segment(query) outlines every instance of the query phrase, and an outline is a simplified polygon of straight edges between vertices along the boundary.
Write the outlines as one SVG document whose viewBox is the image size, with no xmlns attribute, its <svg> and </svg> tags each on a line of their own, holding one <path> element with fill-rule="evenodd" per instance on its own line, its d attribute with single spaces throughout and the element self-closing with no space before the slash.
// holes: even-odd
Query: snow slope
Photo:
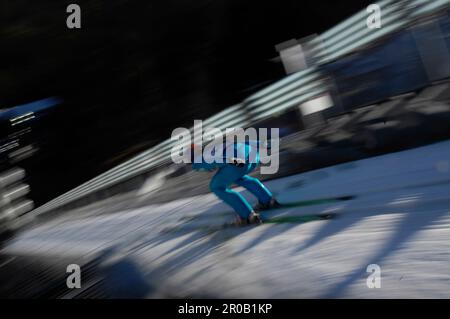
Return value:
<svg viewBox="0 0 450 319">
<path fill-rule="evenodd" d="M 337 219 L 299 224 L 268 224 L 240 229 L 229 229 L 214 233 L 192 229 L 193 224 L 219 224 L 232 217 L 218 213 L 230 210 L 211 194 L 109 214 L 94 216 L 65 216 L 21 233 L 4 248 L 1 253 L 11 255 L 33 255 L 42 258 L 53 256 L 77 258 L 104 255 L 103 264 L 109 265 L 126 261 L 139 271 L 139 278 L 155 288 L 142 297 L 172 297 L 325 298 L 450 298 L 450 140 L 428 146 L 330 167 L 268 182 L 268 187 L 274 191 L 282 202 L 348 195 L 356 196 L 354 200 L 305 207 L 280 210 L 277 215 L 299 215 L 331 211 L 339 212 Z M 365 283 L 369 274 L 365 270 L 370 263 L 381 266 L 381 288 L 369 289 Z M 160 233 L 163 228 L 179 225 L 179 231 Z M 198 215 L 194 220 L 184 217 Z M 245 191 L 244 196 L 251 198 Z"/>
</svg>

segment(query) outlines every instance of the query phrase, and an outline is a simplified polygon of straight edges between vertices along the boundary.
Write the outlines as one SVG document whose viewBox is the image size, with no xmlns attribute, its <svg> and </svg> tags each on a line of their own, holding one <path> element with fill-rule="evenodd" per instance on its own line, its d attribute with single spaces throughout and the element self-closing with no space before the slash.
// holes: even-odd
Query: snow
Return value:
<svg viewBox="0 0 450 319">
<path fill-rule="evenodd" d="M 267 224 L 260 226 L 209 233 L 191 228 L 162 234 L 162 228 L 175 225 L 218 224 L 231 217 L 219 213 L 230 210 L 211 194 L 97 216 L 66 216 L 22 232 L 3 249 L 2 253 L 17 255 L 86 257 L 99 255 L 106 251 L 113 252 L 108 260 L 125 260 L 133 262 L 144 279 L 157 288 L 146 296 L 155 297 L 294 298 L 450 298 L 450 174 L 449 170 L 450 140 L 419 148 L 329 167 L 268 182 L 267 186 L 274 191 L 282 202 L 351 195 L 356 197 L 352 200 L 320 205 L 280 210 L 278 214 L 297 215 L 334 211 L 339 213 L 336 219 L 298 224 Z M 381 267 L 381 288 L 368 289 L 366 282 L 369 275 L 365 270 L 372 263 Z M 195 220 L 182 219 L 183 215 L 201 215 Z M 244 196 L 251 198 L 245 191 Z"/>
</svg>

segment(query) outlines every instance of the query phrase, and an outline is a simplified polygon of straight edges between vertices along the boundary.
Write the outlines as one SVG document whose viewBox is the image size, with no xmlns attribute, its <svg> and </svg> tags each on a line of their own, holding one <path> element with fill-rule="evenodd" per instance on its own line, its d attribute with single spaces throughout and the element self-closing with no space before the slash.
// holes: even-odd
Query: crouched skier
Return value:
<svg viewBox="0 0 450 319">
<path fill-rule="evenodd" d="M 257 143 L 246 142 L 244 143 L 235 143 L 224 147 L 222 161 L 205 161 L 202 148 L 194 143 L 191 147 L 192 168 L 195 170 L 204 170 L 211 171 L 218 168 L 217 172 L 213 177 L 210 183 L 210 189 L 220 199 L 233 208 L 238 215 L 235 224 L 241 226 L 252 224 L 258 224 L 262 222 L 259 213 L 259 211 L 276 207 L 280 205 L 269 190 L 257 179 L 248 175 L 251 172 L 260 164 L 259 151 L 258 153 Z M 258 199 L 259 203 L 254 209 L 241 194 L 231 189 L 232 184 L 236 184 L 245 188 Z"/>
</svg>

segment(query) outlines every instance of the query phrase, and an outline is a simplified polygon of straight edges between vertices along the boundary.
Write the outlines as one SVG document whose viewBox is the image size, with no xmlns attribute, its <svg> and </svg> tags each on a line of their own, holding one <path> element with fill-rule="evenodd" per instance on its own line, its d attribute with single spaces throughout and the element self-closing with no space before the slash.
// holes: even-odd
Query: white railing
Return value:
<svg viewBox="0 0 450 319">
<path fill-rule="evenodd" d="M 26 196 L 30 190 L 29 186 L 23 182 L 25 175 L 25 171 L 20 168 L 14 168 L 0 173 L 0 231 L 2 231 L 9 228 L 10 224 L 18 217 L 33 209 L 33 201 L 26 198 Z"/>
</svg>

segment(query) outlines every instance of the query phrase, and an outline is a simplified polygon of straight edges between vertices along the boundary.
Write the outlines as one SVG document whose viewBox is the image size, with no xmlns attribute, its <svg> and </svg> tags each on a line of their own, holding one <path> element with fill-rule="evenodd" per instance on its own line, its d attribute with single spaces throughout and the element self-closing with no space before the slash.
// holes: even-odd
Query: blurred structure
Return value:
<svg viewBox="0 0 450 319">
<path fill-rule="evenodd" d="M 0 110 L 0 170 L 6 169 L 11 164 L 15 164 L 31 156 L 39 150 L 40 144 L 45 138 L 43 133 L 46 129 L 42 120 L 53 111 L 53 107 L 60 103 L 60 100 L 56 98 L 47 98 L 22 105 Z"/>
<path fill-rule="evenodd" d="M 286 74 L 290 74 L 298 72 L 306 69 L 309 67 L 313 66 L 315 62 L 314 59 L 318 54 L 317 50 L 319 49 L 314 39 L 318 36 L 311 36 L 299 40 L 293 39 L 279 44 L 274 47 L 278 53 L 279 51 L 280 59 L 283 64 Z"/>
<path fill-rule="evenodd" d="M 15 168 L 1 173 L 0 177 L 0 232 L 13 230 L 20 226 L 17 220 L 17 218 L 31 210 L 33 207 L 33 202 L 25 197 L 29 192 L 29 186 L 23 182 L 25 175 L 25 171 L 19 168 Z"/>
<path fill-rule="evenodd" d="M 26 177 L 25 169 L 16 166 L 36 154 L 39 150 L 42 143 L 45 143 L 45 124 L 42 120 L 51 112 L 53 107 L 60 103 L 60 100 L 56 98 L 48 98 L 22 105 L 0 110 L 0 155 L 0 232 L 11 230 L 19 227 L 20 223 L 17 219 L 29 211 L 34 207 L 33 201 L 25 197 L 30 193 L 30 186 L 25 183 Z"/>
</svg>

